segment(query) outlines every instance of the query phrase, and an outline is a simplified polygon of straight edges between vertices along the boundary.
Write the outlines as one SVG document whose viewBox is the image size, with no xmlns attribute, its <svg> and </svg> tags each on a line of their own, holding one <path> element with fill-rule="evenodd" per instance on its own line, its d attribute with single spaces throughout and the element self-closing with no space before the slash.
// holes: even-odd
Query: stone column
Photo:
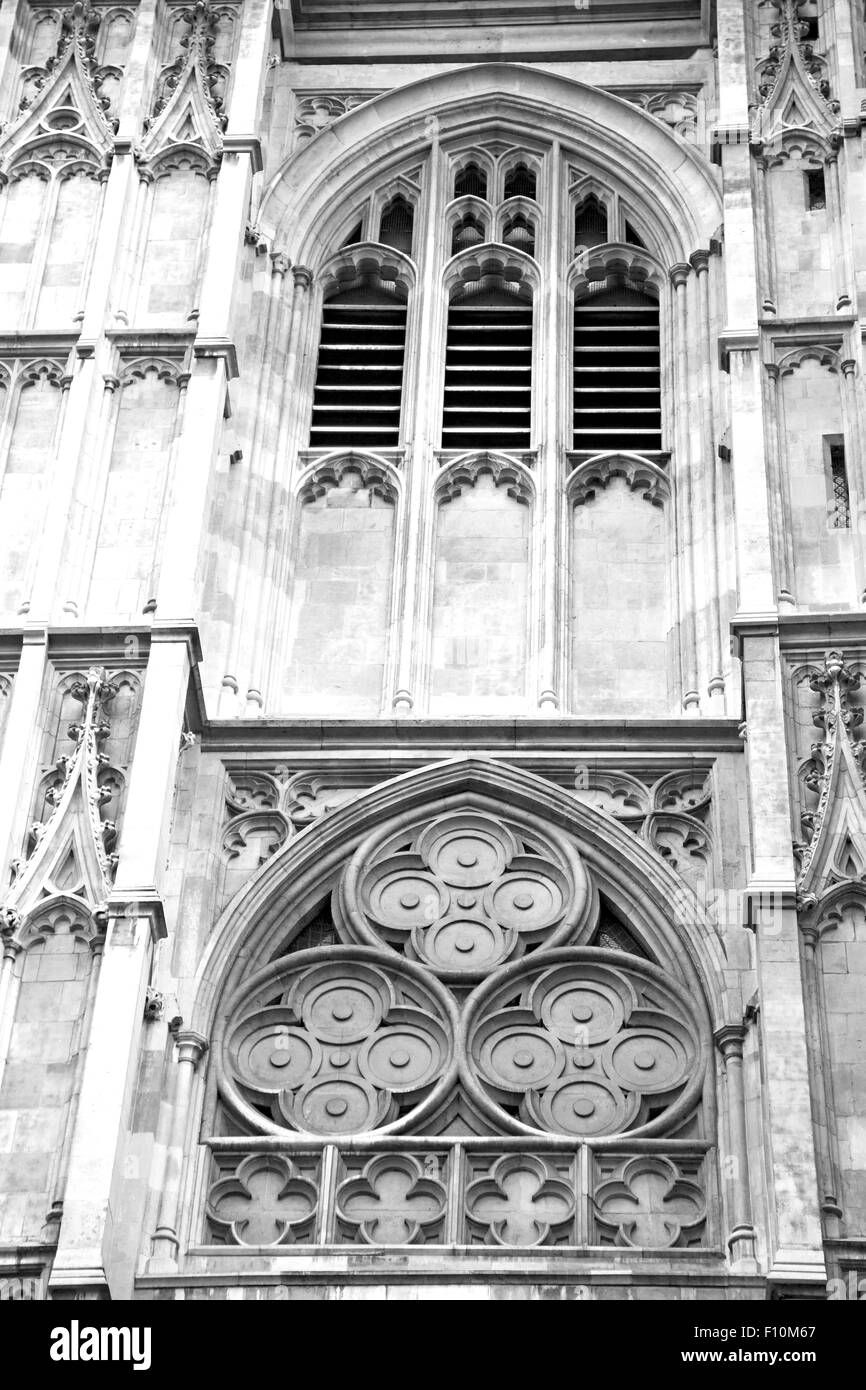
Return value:
<svg viewBox="0 0 866 1390">
<path fill-rule="evenodd" d="M 675 264 L 669 271 L 674 297 L 673 315 L 676 392 L 676 423 L 675 484 L 678 554 L 680 578 L 679 588 L 681 605 L 679 621 L 683 679 L 682 706 L 686 713 L 697 715 L 701 712 L 698 684 L 696 625 L 696 594 L 694 570 L 693 531 L 692 461 L 690 455 L 688 423 L 689 419 L 688 338 L 687 283 L 692 268 L 686 264 Z"/>
<path fill-rule="evenodd" d="M 706 519 L 706 582 L 709 602 L 708 625 L 710 665 L 708 687 L 711 708 L 724 705 L 725 684 L 723 672 L 720 602 L 721 575 L 719 561 L 718 526 L 718 510 L 715 482 L 715 426 L 711 378 L 713 367 L 713 348 L 710 331 L 709 278 L 710 250 L 698 250 L 689 259 L 696 273 L 699 313 L 700 391 L 702 400 L 701 421 L 701 475 L 703 483 L 704 514 Z"/>
<path fill-rule="evenodd" d="M 105 919 L 100 913 L 95 920 L 97 932 L 90 940 L 91 967 L 88 979 L 86 1000 L 79 1027 L 79 1038 L 73 1087 L 68 1106 L 61 1147 L 52 1184 L 52 1195 L 46 1222 L 58 1222 L 62 1219 L 64 1195 L 68 1173 L 72 1141 L 74 1133 L 85 1063 L 89 1046 L 90 1031 L 105 941 L 104 931 L 99 929 L 100 923 L 105 926 Z"/>
<path fill-rule="evenodd" d="M 817 1195 L 818 1186 L 811 1115 L 809 1066 L 798 931 L 783 699 L 783 679 L 776 621 L 736 619 L 733 629 L 739 641 L 747 722 L 747 773 L 751 808 L 752 866 L 745 894 L 745 925 L 754 929 L 764 1073 L 765 1145 L 769 1198 L 769 1280 L 774 1284 L 804 1289 L 823 1285 L 826 1278 Z"/>
<path fill-rule="evenodd" d="M 44 628 L 35 626 L 25 632 L 18 666 L 8 698 L 9 706 L 0 756 L 0 784 L 7 792 L 0 800 L 0 880 L 4 896 L 9 880 L 10 861 L 21 852 L 21 837 L 30 799 L 36 748 L 39 738 L 39 717 L 47 660 L 47 633 Z"/>
<path fill-rule="evenodd" d="M 815 1146 L 819 1181 L 819 1195 L 825 1235 L 830 1239 L 841 1235 L 842 1209 L 840 1205 L 840 1167 L 833 1108 L 829 1042 L 827 1031 L 820 952 L 821 929 L 815 922 L 801 925 L 804 957 L 806 1020 L 808 1027 L 808 1055 L 810 1067 L 810 1086 L 813 1102 Z"/>
<path fill-rule="evenodd" d="M 55 1298 L 127 1296 L 120 1284 L 113 1249 L 113 1220 L 123 1179 L 122 1164 L 134 1079 L 138 1065 L 145 998 L 154 939 L 166 933 L 160 891 L 166 858 L 166 841 L 184 707 L 194 651 L 191 641 L 176 630 L 165 633 L 157 629 L 153 634 L 125 816 L 121 832 L 116 879 L 109 904 L 109 922 L 70 1154 L 62 1223 L 48 1294 Z"/>
<path fill-rule="evenodd" d="M 866 603 L 866 462 L 863 455 L 862 387 L 858 387 L 858 368 L 856 360 L 847 357 L 840 364 L 844 384 L 843 415 L 847 423 L 846 469 L 848 474 L 851 518 L 857 600 L 861 605 Z"/>
<path fill-rule="evenodd" d="M 249 688 L 247 700 L 261 710 L 260 678 L 253 680 L 250 664 L 256 651 L 250 642 L 255 632 L 255 623 L 247 622 L 246 615 L 257 606 L 254 596 L 262 589 L 262 575 L 268 566 L 267 535 L 263 534 L 268 517 L 261 508 L 271 506 L 277 460 L 274 440 L 267 441 L 268 401 L 272 398 L 277 377 L 274 360 L 279 351 L 288 316 L 283 295 L 285 278 L 291 263 L 283 253 L 270 254 L 270 275 L 252 434 L 249 446 L 248 476 L 241 522 L 241 536 L 229 654 L 220 694 L 219 718 L 239 713 L 237 698 L 242 678 Z"/>
<path fill-rule="evenodd" d="M 851 309 L 854 278 L 849 251 L 849 242 L 844 232 L 843 224 L 844 212 L 841 190 L 838 152 L 834 150 L 825 158 L 825 185 L 833 264 L 836 280 L 836 312 Z"/>
<path fill-rule="evenodd" d="M 565 339 L 560 322 L 564 303 L 556 269 L 561 252 L 562 237 L 561 188 L 561 146 L 556 140 L 550 150 L 550 187 L 546 263 L 536 309 L 544 335 L 541 350 L 535 358 L 539 366 L 539 379 L 533 383 L 537 416 L 536 435 L 539 441 L 533 523 L 535 567 L 531 580 L 537 596 L 532 606 L 536 631 L 529 634 L 530 669 L 535 669 L 531 654 L 537 649 L 537 687 L 530 691 L 530 707 L 550 716 L 564 709 L 564 676 L 559 658 L 562 650 L 560 631 L 565 617 L 561 610 L 558 559 L 568 542 L 561 532 L 563 513 L 561 498 L 565 480 L 561 475 L 563 450 L 557 446 L 564 415 L 561 408 L 562 368 L 569 359 L 562 349 Z M 566 423 L 567 439 L 571 441 L 571 419 Z"/>
<path fill-rule="evenodd" d="M 727 1024 L 718 1029 L 714 1035 L 722 1059 L 725 1079 L 726 1107 L 727 1154 L 722 1166 L 731 1229 L 727 1242 L 734 1268 L 752 1273 L 757 1272 L 755 1253 L 756 1233 L 753 1227 L 743 1077 L 743 1047 L 747 1029 L 741 1024 Z"/>
<path fill-rule="evenodd" d="M 295 451 L 296 412 L 294 404 L 298 391 L 298 376 L 304 338 L 308 328 L 309 294 L 313 281 L 312 273 L 306 266 L 292 267 L 293 285 L 288 345 L 286 351 L 275 456 L 275 483 L 266 529 L 264 581 L 259 587 L 252 625 L 255 635 L 251 684 L 246 693 L 246 718 L 261 715 L 265 697 L 276 699 L 280 690 L 286 647 L 285 637 L 288 621 L 287 605 L 291 571 L 290 538 L 294 515 L 291 472 Z M 268 629 L 278 634 L 275 640 L 268 640 Z"/>
<path fill-rule="evenodd" d="M 785 424 L 784 385 L 779 365 L 766 362 L 765 369 L 772 391 L 772 407 L 766 422 L 767 466 L 772 527 L 772 547 L 776 565 L 776 579 L 777 601 L 780 607 L 784 605 L 791 608 L 795 607 L 795 570 L 787 462 L 787 437 Z"/>
<path fill-rule="evenodd" d="M 200 1034 L 190 1029 L 181 1029 L 176 1036 L 177 1058 L 170 1135 L 157 1224 L 152 1243 L 152 1254 L 148 1264 L 149 1274 L 176 1272 L 179 1243 L 177 1229 L 182 1169 L 191 1093 L 195 1072 L 208 1047 L 207 1040 Z"/>
<path fill-rule="evenodd" d="M 0 917 L 0 943 L 2 943 L 2 960 L 0 960 L 0 1086 L 2 1084 L 18 993 L 18 982 L 15 972 L 15 962 L 22 949 L 20 943 L 13 938 L 17 925 L 17 918 L 13 915 Z"/>
<path fill-rule="evenodd" d="M 440 438 L 441 394 L 428 382 L 418 401 L 412 440 L 408 441 L 406 493 L 402 523 L 405 537 L 402 605 L 397 616 L 398 650 L 394 692 L 388 692 L 394 715 L 419 714 L 419 700 L 426 700 L 429 675 L 431 580 L 437 513 L 433 495 L 435 472 L 434 451 Z M 438 133 L 434 128 L 427 163 L 427 189 L 419 212 L 425 236 L 419 252 L 417 356 L 421 364 L 443 364 L 443 316 L 438 289 L 441 273 L 443 212 L 448 199 Z M 441 384 L 440 368 L 435 368 L 434 381 Z"/>
</svg>

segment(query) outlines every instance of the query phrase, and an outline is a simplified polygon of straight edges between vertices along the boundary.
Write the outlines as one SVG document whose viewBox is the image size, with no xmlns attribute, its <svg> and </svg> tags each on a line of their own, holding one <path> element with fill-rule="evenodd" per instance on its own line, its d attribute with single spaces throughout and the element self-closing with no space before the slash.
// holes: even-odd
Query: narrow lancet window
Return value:
<svg viewBox="0 0 866 1390">
<path fill-rule="evenodd" d="M 529 291 L 491 274 L 458 290 L 448 309 L 442 447 L 460 449 L 526 449 L 530 448 L 533 309 Z"/>
<path fill-rule="evenodd" d="M 407 310 L 395 287 L 377 279 L 366 279 L 330 297 L 324 304 L 317 370 L 310 441 L 311 447 L 396 447 L 399 442 Z"/>
<path fill-rule="evenodd" d="M 619 449 L 641 452 L 661 450 L 660 334 L 658 302 L 646 293 L 624 283 L 612 286 L 609 281 L 601 282 L 598 290 L 576 304 L 574 319 L 574 374 L 573 449 L 596 452 Z"/>
</svg>

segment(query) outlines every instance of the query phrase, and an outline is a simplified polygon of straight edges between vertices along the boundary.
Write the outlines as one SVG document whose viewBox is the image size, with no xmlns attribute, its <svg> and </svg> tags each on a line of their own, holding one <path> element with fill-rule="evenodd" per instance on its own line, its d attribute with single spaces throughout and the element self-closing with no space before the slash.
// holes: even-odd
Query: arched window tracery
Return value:
<svg viewBox="0 0 866 1390">
<path fill-rule="evenodd" d="M 292 896 L 285 900 L 286 930 L 233 977 L 214 1039 L 214 1066 L 203 1121 L 212 1163 L 203 1220 L 205 1240 L 225 1247 L 302 1244 L 444 1247 L 456 1243 L 469 1246 L 594 1248 L 625 1243 L 655 1252 L 712 1247 L 716 1235 L 711 1146 L 714 1116 L 706 1005 L 672 958 L 660 965 L 646 939 L 598 890 L 605 873 L 570 833 L 530 810 L 456 794 L 386 818 L 352 849 L 292 925 Z M 321 1164 L 324 1153 L 336 1178 L 325 1180 Z"/>
</svg>

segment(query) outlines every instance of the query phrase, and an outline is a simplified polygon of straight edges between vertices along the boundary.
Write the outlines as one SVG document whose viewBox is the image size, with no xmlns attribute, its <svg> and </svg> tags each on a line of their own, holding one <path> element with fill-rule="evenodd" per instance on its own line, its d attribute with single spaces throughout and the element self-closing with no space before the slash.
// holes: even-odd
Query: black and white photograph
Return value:
<svg viewBox="0 0 866 1390">
<path fill-rule="evenodd" d="M 866 0 L 1 0 L 0 42 L 0 1328 L 26 1327 L 33 1373 L 227 1374 L 245 1328 L 271 1374 L 336 1333 L 309 1305 L 400 1304 L 458 1303 L 560 1303 L 559 1332 L 597 1345 L 602 1367 L 654 1345 L 655 1368 L 805 1364 L 828 1375 L 866 1284 Z M 361 1326 L 333 1351 L 352 1357 L 377 1331 L 373 1309 Z"/>
</svg>

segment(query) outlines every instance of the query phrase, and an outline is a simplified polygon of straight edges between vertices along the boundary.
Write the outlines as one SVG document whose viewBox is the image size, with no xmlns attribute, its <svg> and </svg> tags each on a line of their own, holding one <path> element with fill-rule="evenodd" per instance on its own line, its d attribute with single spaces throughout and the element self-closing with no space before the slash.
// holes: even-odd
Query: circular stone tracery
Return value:
<svg viewBox="0 0 866 1390">
<path fill-rule="evenodd" d="M 685 994 L 651 963 L 593 947 L 546 952 L 500 971 L 470 996 L 464 1022 L 469 1070 L 468 1083 L 480 1105 L 504 1128 L 530 1128 L 582 1138 L 595 1138 L 625 1132 L 648 1134 L 669 1128 L 674 1121 L 687 1115 L 701 1094 L 706 1052 Z M 517 1105 L 519 1121 L 499 1107 Z"/>
<path fill-rule="evenodd" d="M 532 842 L 544 853 L 529 852 L 521 831 L 484 811 L 468 810 L 447 813 L 413 832 L 387 829 L 362 842 L 345 872 L 337 896 L 337 911 L 350 936 L 376 947 L 386 943 L 428 967 L 445 980 L 477 980 L 504 963 L 522 956 L 528 946 L 555 946 L 571 939 L 592 912 L 592 889 L 576 849 L 549 827 L 531 830 Z"/>
<path fill-rule="evenodd" d="M 361 947 L 328 947 L 299 952 L 274 963 L 252 980 L 230 1009 L 235 1021 L 225 1036 L 219 1060 L 219 1085 L 227 1100 L 257 1128 L 275 1132 L 287 1128 L 322 1135 L 343 1136 L 404 1125 L 403 1112 L 411 1109 L 414 1124 L 442 1097 L 453 1082 L 456 1009 L 443 987 L 417 967 L 399 962 L 392 954 Z"/>
</svg>

